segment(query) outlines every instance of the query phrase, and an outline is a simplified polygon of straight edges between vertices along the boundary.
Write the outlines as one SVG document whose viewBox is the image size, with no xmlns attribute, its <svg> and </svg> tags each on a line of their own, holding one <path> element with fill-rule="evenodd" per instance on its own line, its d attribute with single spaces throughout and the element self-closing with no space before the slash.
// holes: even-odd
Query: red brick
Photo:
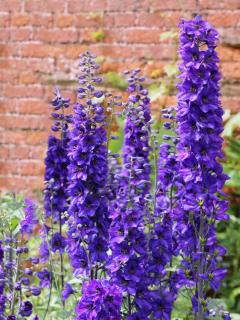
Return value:
<svg viewBox="0 0 240 320">
<path fill-rule="evenodd" d="M 3 159 L 8 159 L 9 157 L 9 148 L 8 146 L 4 146 L 2 145 L 0 149 L 0 158 Z"/>
<path fill-rule="evenodd" d="M 60 54 L 64 52 L 64 48 L 60 46 L 43 44 L 34 43 L 32 44 L 26 44 L 22 45 L 21 49 L 21 53 L 23 57 L 38 57 L 42 58 L 47 57 L 59 57 Z"/>
<path fill-rule="evenodd" d="M 161 30 L 157 29 L 148 29 L 144 28 L 142 29 L 136 28 L 132 28 L 134 29 L 127 29 L 125 30 L 125 34 L 126 42 L 129 43 L 150 43 L 148 44 L 158 43 L 160 42 L 160 38 Z"/>
<path fill-rule="evenodd" d="M 13 145 L 21 144 L 25 144 L 25 141 L 28 135 L 29 134 L 25 131 L 17 130 L 11 131 L 13 130 L 9 130 L 5 129 L 7 130 L 0 131 L 0 139 L 3 144 L 15 144 Z"/>
<path fill-rule="evenodd" d="M 9 99 L 4 98 L 3 100 L 0 100 L 0 113 L 15 113 L 17 112 L 16 101 L 17 100 Z"/>
<path fill-rule="evenodd" d="M 10 35 L 10 33 L 9 29 L 3 28 L 1 28 L 0 31 L 0 37 L 1 41 L 6 43 L 9 39 Z"/>
<path fill-rule="evenodd" d="M 28 159 L 29 155 L 29 147 L 27 146 L 17 146 L 19 145 L 12 147 L 9 148 L 10 159 Z"/>
<path fill-rule="evenodd" d="M 226 61 L 240 61 L 240 49 L 235 48 L 225 47 L 220 46 L 217 48 L 218 54 L 219 52 L 219 57 L 221 61 L 221 62 Z"/>
<path fill-rule="evenodd" d="M 240 9 L 240 4 L 239 0 L 220 0 L 222 1 L 214 0 L 200 0 L 200 8 L 203 9 L 232 9 L 230 10 L 236 9 Z"/>
<path fill-rule="evenodd" d="M 1 124 L 4 129 L 21 129 L 28 130 L 26 129 L 37 130 L 35 129 L 41 130 L 45 128 L 47 128 L 46 127 L 43 121 L 43 118 L 29 115 L 25 115 L 21 117 L 18 115 L 0 115 Z"/>
<path fill-rule="evenodd" d="M 237 62 L 224 62 L 220 65 L 220 69 L 222 73 L 224 79 L 240 79 L 240 64 Z"/>
<path fill-rule="evenodd" d="M 13 161 L 7 160 L 9 161 L 0 161 L 0 164 L 1 172 L 5 174 L 6 175 L 12 174 L 16 174 L 18 173 L 18 169 L 16 165 L 16 163 L 17 162 Z"/>
<path fill-rule="evenodd" d="M 71 44 L 67 46 L 65 53 L 65 55 L 67 58 L 74 59 L 78 58 L 80 54 L 87 50 L 87 46 L 86 45 L 76 44 Z M 66 63 L 69 64 L 69 62 Z"/>
<path fill-rule="evenodd" d="M 221 99 L 222 105 L 225 109 L 229 109 L 230 110 L 234 113 L 240 112 L 240 97 L 222 97 Z"/>
<path fill-rule="evenodd" d="M 7 11 L 20 11 L 21 9 L 21 0 L 1 0 L 0 3 L 0 12 Z"/>
<path fill-rule="evenodd" d="M 108 0 L 108 4 L 107 9 L 110 11 L 123 11 L 125 12 L 127 8 L 127 11 L 135 11 L 137 6 L 137 1 L 133 0 L 126 0 L 116 1 Z"/>
<path fill-rule="evenodd" d="M 136 22 L 136 14 L 134 13 L 119 13 L 114 16 L 114 22 L 115 26 L 134 26 Z"/>
<path fill-rule="evenodd" d="M 29 29 L 23 28 L 15 28 L 17 29 L 12 28 L 10 33 L 10 37 L 12 41 L 23 41 L 30 40 L 31 38 L 32 30 L 28 28 Z"/>
<path fill-rule="evenodd" d="M 240 23 L 240 16 L 239 12 L 232 12 L 230 11 L 226 13 L 226 12 L 217 12 L 217 11 L 213 13 L 212 12 L 207 15 L 207 20 L 215 27 L 222 27 L 220 28 L 229 27 L 234 27 Z"/>
<path fill-rule="evenodd" d="M 41 29 L 34 31 L 33 39 L 36 40 L 38 40 L 46 42 L 63 43 L 67 43 L 76 42 L 78 39 L 78 31 L 76 30 L 70 30 L 48 29 Z"/>
<path fill-rule="evenodd" d="M 25 10 L 31 12 L 55 12 L 53 13 L 59 12 L 63 12 L 65 8 L 66 1 L 64 0 L 49 0 L 45 1 L 41 0 L 26 0 L 25 3 Z"/>
<path fill-rule="evenodd" d="M 196 1 L 194 0 L 186 0 L 182 1 L 170 0 L 166 1 L 160 0 L 152 0 L 150 5 L 150 9 L 154 11 L 155 10 L 182 10 L 191 11 L 196 9 Z"/>
<path fill-rule="evenodd" d="M 39 159 L 43 160 L 45 158 L 46 152 L 46 144 L 43 148 L 43 146 L 38 146 L 30 147 L 29 151 L 30 153 L 30 158 L 33 159 L 39 160 Z"/>
<path fill-rule="evenodd" d="M 26 85 L 24 84 L 36 84 L 38 80 L 38 78 L 37 74 L 32 72 L 33 71 L 28 72 L 30 71 L 26 71 L 19 74 L 19 82 L 20 86 L 22 84 Z"/>
<path fill-rule="evenodd" d="M 46 13 L 43 14 L 39 13 L 35 13 L 31 14 L 31 23 L 33 26 L 50 27 L 52 26 L 53 22 L 53 18 L 52 14 Z"/>
<path fill-rule="evenodd" d="M 77 14 L 75 17 L 75 25 L 78 27 L 85 27 L 83 28 L 90 27 L 99 27 L 100 24 L 101 26 L 103 21 L 103 17 L 102 13 L 96 13 L 91 15 L 90 13 L 86 14 Z"/>
<path fill-rule="evenodd" d="M 18 71 L 16 70 L 7 69 L 3 72 L 0 72 L 0 82 L 6 82 L 14 84 L 16 84 L 18 80 Z"/>
<path fill-rule="evenodd" d="M 33 72 L 39 73 L 38 74 L 38 75 L 42 75 L 45 74 L 45 75 L 54 73 L 55 67 L 55 63 L 53 58 L 49 58 L 49 52 L 44 58 L 38 57 L 32 57 L 27 59 L 27 68 Z M 60 53 L 58 56 L 58 52 L 56 49 L 56 57 L 60 58 Z M 53 54 L 55 50 L 51 50 L 50 53 Z"/>
<path fill-rule="evenodd" d="M 10 15 L 6 13 L 5 14 L 1 14 L 0 17 L 0 27 L 7 27 L 9 25 L 10 19 Z"/>
<path fill-rule="evenodd" d="M 158 27 L 165 28 L 169 27 L 170 28 L 177 27 L 179 23 L 181 16 L 180 12 L 167 12 L 160 11 L 152 13 L 145 12 L 139 13 L 137 16 L 137 23 L 135 23 L 139 26 L 148 27 Z"/>
<path fill-rule="evenodd" d="M 20 98 L 23 97 L 29 97 L 42 98 L 44 93 L 44 91 L 42 87 L 40 86 L 21 86 L 5 85 L 3 89 L 3 93 L 5 97 L 9 97 L 12 98 L 16 97 Z"/>
<path fill-rule="evenodd" d="M 4 176 L 6 177 L 0 177 L 0 186 L 1 190 L 11 191 L 15 191 L 15 192 L 24 190 L 27 186 L 25 182 L 24 178 L 23 178 L 19 176 L 14 176 L 8 177 Z"/>
<path fill-rule="evenodd" d="M 33 161 L 33 160 L 31 161 L 19 161 L 18 164 L 18 173 L 23 176 L 42 176 L 44 173 L 44 165 L 42 162 L 38 161 Z"/>
<path fill-rule="evenodd" d="M 116 44 L 117 45 L 110 44 L 112 45 L 106 44 L 101 45 L 97 44 L 97 45 L 92 46 L 92 51 L 99 56 L 110 57 L 113 59 L 117 59 L 118 60 L 126 58 L 132 58 L 132 48 L 126 45 Z"/>
<path fill-rule="evenodd" d="M 0 44 L 0 57 L 17 56 L 18 56 L 19 50 L 18 46 L 14 45 L 16 44 L 9 43 L 7 44 Z"/>
<path fill-rule="evenodd" d="M 74 13 L 86 11 L 89 12 L 102 11 L 106 10 L 107 4 L 107 0 L 97 0 L 99 1 L 93 0 L 80 0 L 82 1 L 76 0 L 69 0 L 68 3 L 68 12 L 71 13 L 76 14 Z"/>
<path fill-rule="evenodd" d="M 37 100 L 29 99 L 27 100 L 19 100 L 17 104 L 17 109 L 20 114 L 43 114 L 47 112 L 48 110 L 48 105 L 41 100 Z"/>
<path fill-rule="evenodd" d="M 22 58 L 21 59 L 13 58 L 0 58 L 0 68 L 3 69 L 14 69 L 19 71 L 21 70 L 25 70 L 27 67 L 27 61 Z"/>
<path fill-rule="evenodd" d="M 19 27 L 28 25 L 30 21 L 30 15 L 29 15 L 25 13 L 21 13 L 17 12 L 18 13 L 13 13 L 11 16 L 11 24 L 12 26 L 16 26 Z"/>
<path fill-rule="evenodd" d="M 48 132 L 46 131 L 31 131 L 33 132 L 29 132 L 25 139 L 25 142 L 30 145 L 46 145 L 47 138 L 48 136 Z"/>
<path fill-rule="evenodd" d="M 75 17 L 71 15 L 58 15 L 54 16 L 54 26 L 57 27 L 63 28 L 72 26 L 74 23 L 74 19 Z"/>
</svg>

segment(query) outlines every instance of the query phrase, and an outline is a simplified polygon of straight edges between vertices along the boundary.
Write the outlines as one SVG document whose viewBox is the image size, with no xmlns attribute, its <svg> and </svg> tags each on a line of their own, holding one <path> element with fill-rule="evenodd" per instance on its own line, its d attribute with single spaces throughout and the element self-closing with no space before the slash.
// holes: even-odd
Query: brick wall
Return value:
<svg viewBox="0 0 240 320">
<path fill-rule="evenodd" d="M 50 126 L 48 105 L 54 85 L 61 85 L 64 89 L 72 87 L 77 68 L 77 59 L 80 53 L 89 48 L 98 55 L 105 57 L 102 64 L 102 72 L 113 71 L 121 72 L 127 68 L 141 66 L 147 75 L 153 70 L 159 70 L 159 75 L 163 74 L 163 66 L 171 60 L 175 53 L 175 45 L 170 41 L 160 42 L 160 33 L 177 28 L 180 16 L 189 18 L 196 9 L 196 1 L 192 0 L 54 0 L 0 0 L 0 64 L 1 68 L 0 77 L 0 142 L 2 143 L 0 151 L 0 188 L 19 191 L 38 189 L 42 187 L 42 177 L 44 172 L 43 161 L 46 145 L 46 141 Z M 223 75 L 222 90 L 223 94 L 222 101 L 224 107 L 229 108 L 236 112 L 240 110 L 240 93 L 237 89 L 240 79 L 240 0 L 198 0 L 200 13 L 219 29 L 221 37 L 221 44 L 218 49 L 221 60 L 221 68 Z"/>
</svg>

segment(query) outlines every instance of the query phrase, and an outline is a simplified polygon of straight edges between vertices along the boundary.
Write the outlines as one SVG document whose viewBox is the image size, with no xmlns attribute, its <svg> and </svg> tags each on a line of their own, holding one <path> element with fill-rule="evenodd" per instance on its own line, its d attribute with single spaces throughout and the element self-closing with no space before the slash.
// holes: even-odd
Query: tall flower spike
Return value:
<svg viewBox="0 0 240 320">
<path fill-rule="evenodd" d="M 45 254 L 49 249 L 54 252 L 59 249 L 60 257 L 61 288 L 63 289 L 64 285 L 64 279 L 63 256 L 66 241 L 62 233 L 62 226 L 67 219 L 68 199 L 67 189 L 68 181 L 68 169 L 69 159 L 67 154 L 69 138 L 69 125 L 72 121 L 71 115 L 65 114 L 70 104 L 70 99 L 62 97 L 58 88 L 55 88 L 55 97 L 52 101 L 52 104 L 54 111 L 52 115 L 54 122 L 52 128 L 53 135 L 50 135 L 48 141 L 48 148 L 45 163 L 46 168 L 45 173 L 45 182 L 46 186 L 44 192 L 44 198 L 45 218 L 51 218 L 51 238 L 49 242 L 52 246 L 51 248 L 47 248 L 47 243 L 46 238 L 48 229 L 44 228 L 43 232 L 44 234 L 44 238 L 41 249 L 45 248 Z M 57 225 L 57 232 L 54 231 L 54 225 Z M 48 253 L 45 257 L 48 258 Z M 58 244 L 55 243 L 57 239 Z"/>
<path fill-rule="evenodd" d="M 150 185 L 150 173 L 149 154 L 150 150 L 149 139 L 151 118 L 149 105 L 150 101 L 147 90 L 143 88 L 142 82 L 145 80 L 138 75 L 141 70 L 135 70 L 130 74 L 128 91 L 132 94 L 129 97 L 126 110 L 127 114 L 124 135 L 125 139 L 123 149 L 123 166 L 119 183 L 119 188 L 114 206 L 111 210 L 110 245 L 112 251 L 112 255 L 110 259 L 109 268 L 113 281 L 128 293 L 127 309 L 128 319 L 134 319 L 145 316 L 150 313 L 151 307 L 148 302 L 149 298 L 147 295 L 147 280 L 144 269 L 146 257 L 146 238 L 144 232 L 144 219 L 146 212 L 146 198 L 149 193 Z"/>
<path fill-rule="evenodd" d="M 178 193 L 181 215 L 178 220 L 177 227 L 179 231 L 179 239 L 183 256 L 182 267 L 182 278 L 181 283 L 194 288 L 194 294 L 192 298 L 192 303 L 195 319 L 204 319 L 208 313 L 206 292 L 210 286 L 214 290 L 218 289 L 226 271 L 218 267 L 218 263 L 225 252 L 224 248 L 218 245 L 215 229 L 216 221 L 226 220 L 227 202 L 222 199 L 222 188 L 227 178 L 223 172 L 222 167 L 217 159 L 221 156 L 222 139 L 219 135 L 222 131 L 222 118 L 223 112 L 219 99 L 219 85 L 220 75 L 217 64 L 218 58 L 215 49 L 218 36 L 216 30 L 198 16 L 189 21 L 183 20 L 180 25 L 181 30 L 180 39 L 180 53 L 182 60 L 180 67 L 181 75 L 181 81 L 179 85 L 177 118 L 180 141 L 178 145 L 179 181 Z"/>
<path fill-rule="evenodd" d="M 74 107 L 74 117 L 73 128 L 69 145 L 69 157 L 70 161 L 69 170 L 69 195 L 71 199 L 69 210 L 69 236 L 68 251 L 72 267 L 76 274 L 90 272 L 91 278 L 97 277 L 102 265 L 107 258 L 109 217 L 108 219 L 108 204 L 105 187 L 106 187 L 108 171 L 107 164 L 107 138 L 105 118 L 105 111 L 101 102 L 104 96 L 102 91 L 96 90 L 95 85 L 102 81 L 97 74 L 98 66 L 95 61 L 95 57 L 91 53 L 87 52 L 81 56 L 80 63 L 81 72 L 79 79 L 78 97 L 81 102 L 77 102 Z"/>
<path fill-rule="evenodd" d="M 172 258 L 175 251 L 175 247 L 173 237 L 173 227 L 174 207 L 175 197 L 174 193 L 177 168 L 175 148 L 176 149 L 177 138 L 174 134 L 174 118 L 175 108 L 169 108 L 162 111 L 162 117 L 168 120 L 163 124 L 171 133 L 163 136 L 164 142 L 160 145 L 159 152 L 157 170 L 157 180 L 155 194 L 153 202 L 154 203 L 153 208 L 154 213 L 152 226 L 150 231 L 148 268 L 149 276 L 151 283 L 154 288 L 152 297 L 153 313 L 153 318 L 164 319 L 171 319 L 171 314 L 174 300 L 176 299 L 176 286 L 174 282 L 174 274 L 167 272 L 166 268 L 171 266 L 172 262 Z"/>
<path fill-rule="evenodd" d="M 62 97 L 58 88 L 55 88 L 55 97 L 52 101 L 52 105 L 54 110 L 52 114 L 54 121 L 52 128 L 52 133 L 59 133 L 59 137 L 55 134 L 50 135 L 48 141 L 48 148 L 45 163 L 46 168 L 45 173 L 45 180 L 46 186 L 44 192 L 44 205 L 46 218 L 51 217 L 54 222 L 59 222 L 64 223 L 65 218 L 63 216 L 66 211 L 68 206 L 67 199 L 67 177 L 68 171 L 67 169 L 69 162 L 67 154 L 67 147 L 69 139 L 69 131 L 68 127 L 72 120 L 70 115 L 65 115 L 65 109 L 69 108 L 69 99 Z"/>
</svg>

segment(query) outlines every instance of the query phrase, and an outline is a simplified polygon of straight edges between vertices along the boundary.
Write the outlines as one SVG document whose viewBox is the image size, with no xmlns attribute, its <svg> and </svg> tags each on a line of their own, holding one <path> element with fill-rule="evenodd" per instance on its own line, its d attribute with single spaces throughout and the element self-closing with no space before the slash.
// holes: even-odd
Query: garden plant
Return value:
<svg viewBox="0 0 240 320">
<path fill-rule="evenodd" d="M 144 77 L 139 69 L 123 72 L 127 82 L 128 99 L 124 101 L 121 97 L 103 89 L 96 56 L 88 51 L 80 56 L 77 96 L 77 102 L 73 103 L 56 88 L 52 106 L 53 123 L 48 141 L 48 148 L 45 160 L 45 183 L 43 209 L 32 201 L 16 195 L 7 196 L 1 204 L 0 267 L 0 320 L 31 319 L 117 320 L 220 319 L 231 319 L 228 311 L 221 305 L 215 303 L 215 297 L 227 272 L 224 260 L 226 250 L 218 241 L 217 226 L 230 218 L 227 213 L 228 204 L 223 188 L 228 177 L 223 171 L 221 161 L 223 154 L 222 150 L 223 112 L 220 101 L 220 75 L 216 50 L 218 35 L 216 30 L 200 17 L 196 16 L 191 20 L 180 21 L 179 50 L 179 67 L 177 105 L 162 109 L 161 117 L 164 121 L 156 124 L 151 113 L 151 101 Z M 120 153 L 114 151 L 112 147 L 120 135 L 111 129 L 115 119 L 124 119 L 123 147 Z"/>
</svg>

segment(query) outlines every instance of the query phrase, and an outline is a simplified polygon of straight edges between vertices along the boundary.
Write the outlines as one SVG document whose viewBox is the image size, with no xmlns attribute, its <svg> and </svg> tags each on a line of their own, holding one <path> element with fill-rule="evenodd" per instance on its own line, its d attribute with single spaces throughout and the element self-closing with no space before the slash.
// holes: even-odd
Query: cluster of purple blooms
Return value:
<svg viewBox="0 0 240 320">
<path fill-rule="evenodd" d="M 69 210 L 68 251 L 69 258 L 75 274 L 83 274 L 90 275 L 91 279 L 96 278 L 103 267 L 104 262 L 107 260 L 109 217 L 108 210 L 108 201 L 106 190 L 108 171 L 108 163 L 107 158 L 108 154 L 106 145 L 107 143 L 106 120 L 105 111 L 103 106 L 100 102 L 104 97 L 104 92 L 95 89 L 96 84 L 102 82 L 97 73 L 99 67 L 95 61 L 93 55 L 88 52 L 81 56 L 79 81 L 80 85 L 78 89 L 78 97 L 81 102 L 76 102 L 74 106 L 73 128 L 70 134 L 70 139 L 68 147 L 68 155 L 70 163 L 68 169 L 69 184 L 68 189 L 70 200 Z"/>
<path fill-rule="evenodd" d="M 50 290 L 48 305 L 50 305 L 51 292 L 55 278 L 52 267 L 52 255 L 58 252 L 60 259 L 61 298 L 63 307 L 70 295 L 79 298 L 74 315 L 74 320 L 170 320 L 174 304 L 180 291 L 188 293 L 192 303 L 191 316 L 196 320 L 203 320 L 211 316 L 208 300 L 213 291 L 217 291 L 226 273 L 219 265 L 226 251 L 218 243 L 216 233 L 216 222 L 228 219 L 227 204 L 222 189 L 227 178 L 218 159 L 222 157 L 222 110 L 219 99 L 219 84 L 220 76 L 216 51 L 217 32 L 207 23 L 198 16 L 189 21 L 183 20 L 180 24 L 180 82 L 178 86 L 178 103 L 176 108 L 170 108 L 162 111 L 162 116 L 166 121 L 163 126 L 170 133 L 163 136 L 163 141 L 159 147 L 150 112 L 150 98 L 139 69 L 127 73 L 129 96 L 124 108 L 125 122 L 122 157 L 109 151 L 109 141 L 116 138 L 111 136 L 111 120 L 113 116 L 113 108 L 122 105 L 117 97 L 98 89 L 102 82 L 95 56 L 88 52 L 81 55 L 79 82 L 73 116 L 67 113 L 71 100 L 62 96 L 57 88 L 52 102 L 54 123 L 48 142 L 48 149 L 45 161 L 46 166 L 44 199 L 45 223 L 42 228 L 43 241 L 40 246 L 39 257 L 28 257 L 25 237 L 32 234 L 37 223 L 34 204 L 28 199 L 25 203 L 25 217 L 20 223 L 19 235 L 17 239 L 8 233 L 0 243 L 0 320 L 13 320 L 32 316 L 33 306 L 28 296 L 39 296 L 45 286 Z M 82 282 L 81 294 L 64 279 L 65 251 L 68 255 L 74 276 Z M 22 267 L 21 261 L 31 261 L 31 267 Z M 224 320 L 230 319 L 228 313 L 221 312 Z M 37 270 L 36 266 L 40 261 L 44 266 Z M 46 266 L 47 261 L 51 261 L 51 271 Z"/>
<path fill-rule="evenodd" d="M 222 192 L 223 187 L 227 177 L 223 172 L 222 165 L 216 160 L 223 156 L 221 149 L 223 139 L 219 136 L 223 129 L 222 124 L 223 111 L 219 99 L 219 85 L 220 75 L 217 65 L 219 60 L 215 50 L 218 37 L 217 32 L 206 22 L 197 16 L 191 21 L 182 21 L 180 25 L 181 29 L 180 40 L 180 53 L 182 60 L 180 67 L 180 75 L 181 81 L 178 86 L 177 131 L 180 140 L 177 146 L 178 174 L 177 195 L 178 199 L 177 210 L 177 237 L 183 259 L 181 263 L 180 272 L 182 276 L 181 282 L 194 292 L 192 296 L 192 304 L 194 313 L 198 320 L 208 316 L 207 293 L 210 286 L 214 291 L 218 290 L 221 282 L 227 271 L 219 267 L 219 262 L 225 253 L 225 249 L 217 243 L 215 226 L 217 221 L 227 220 L 227 203 Z"/>
<path fill-rule="evenodd" d="M 20 230 L 16 233 L 11 232 L 5 235 L 4 239 L 0 243 L 0 320 L 15 320 L 22 318 L 30 317 L 33 312 L 33 307 L 32 303 L 29 299 L 30 296 L 39 296 L 41 293 L 41 284 L 36 285 L 36 282 L 39 276 L 36 268 L 39 262 L 39 258 L 29 256 L 29 248 L 26 246 L 27 240 L 33 233 L 34 229 L 38 223 L 38 220 L 36 214 L 36 205 L 29 199 L 25 199 L 24 217 L 20 222 Z M 38 320 L 38 316 L 34 316 L 33 320 Z M 26 267 L 26 263 L 30 264 L 31 266 Z"/>
</svg>

